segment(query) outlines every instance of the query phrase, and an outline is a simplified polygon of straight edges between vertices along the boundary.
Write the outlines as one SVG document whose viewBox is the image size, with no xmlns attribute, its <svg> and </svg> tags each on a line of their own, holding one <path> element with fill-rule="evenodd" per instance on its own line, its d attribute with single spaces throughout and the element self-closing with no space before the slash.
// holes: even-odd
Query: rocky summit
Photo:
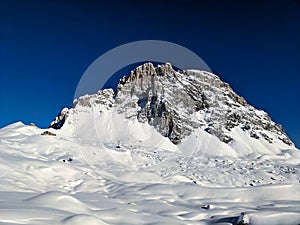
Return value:
<svg viewBox="0 0 300 225">
<path fill-rule="evenodd" d="M 216 137 L 222 141 L 229 144 L 238 141 L 232 131 L 235 127 L 241 130 L 250 137 L 254 139 L 259 139 L 271 145 L 274 142 L 279 141 L 291 146 L 294 145 L 284 131 L 282 126 L 273 122 L 266 112 L 256 109 L 246 102 L 244 98 L 235 93 L 228 83 L 222 81 L 217 75 L 204 71 L 191 70 L 181 71 L 175 71 L 169 63 L 155 67 L 150 63 L 146 63 L 133 70 L 129 76 L 124 76 L 119 83 L 116 92 L 110 89 L 100 91 L 94 95 L 85 95 L 74 101 L 73 110 L 77 105 L 89 107 L 93 104 L 105 105 L 109 108 L 114 108 L 128 119 L 137 118 L 140 123 L 147 123 L 154 127 L 159 133 L 165 137 L 169 138 L 171 142 L 177 145 L 186 137 L 199 128 Z M 64 109 L 51 124 L 50 127 L 57 129 L 62 127 L 68 115 L 68 110 Z"/>
</svg>

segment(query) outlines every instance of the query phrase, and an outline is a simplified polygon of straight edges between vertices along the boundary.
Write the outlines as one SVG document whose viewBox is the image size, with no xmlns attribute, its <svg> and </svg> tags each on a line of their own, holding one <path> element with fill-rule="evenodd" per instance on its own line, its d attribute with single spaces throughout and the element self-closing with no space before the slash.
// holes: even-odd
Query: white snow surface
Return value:
<svg viewBox="0 0 300 225">
<path fill-rule="evenodd" d="M 254 147 L 256 143 L 245 143 L 229 146 L 207 132 L 196 132 L 176 147 L 166 138 L 161 136 L 145 124 L 119 117 L 119 128 L 109 129 L 113 125 L 107 114 L 102 116 L 108 119 L 90 122 L 86 120 L 76 132 L 66 125 L 62 130 L 47 129 L 57 136 L 40 135 L 45 130 L 32 126 L 25 125 L 19 122 L 0 129 L 0 224 L 73 224 L 201 224 L 237 224 L 241 221 L 250 224 L 286 224 L 291 225 L 300 223 L 300 190 L 299 186 L 300 170 L 300 155 L 297 149 L 281 149 L 275 154 L 251 154 L 243 156 L 234 149 L 237 148 L 244 152 L 249 148 Z M 88 130 L 95 124 L 108 129 L 96 137 Z M 136 132 L 127 132 L 114 133 L 118 130 L 124 130 L 130 127 Z M 83 134 L 91 139 L 78 139 Z M 242 140 L 243 132 L 236 131 Z M 150 132 L 152 139 L 147 139 Z M 118 142 L 113 137 L 118 135 Z"/>
</svg>

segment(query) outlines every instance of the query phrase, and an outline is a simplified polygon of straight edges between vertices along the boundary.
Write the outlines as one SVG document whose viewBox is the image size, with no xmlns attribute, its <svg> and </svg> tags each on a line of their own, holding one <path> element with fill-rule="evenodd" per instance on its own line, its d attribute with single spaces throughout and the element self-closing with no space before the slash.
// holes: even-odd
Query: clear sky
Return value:
<svg viewBox="0 0 300 225">
<path fill-rule="evenodd" d="M 15 121 L 33 122 L 42 127 L 47 127 L 51 121 L 63 107 L 71 105 L 76 87 L 85 70 L 95 59 L 105 52 L 127 42 L 152 39 L 170 41 L 186 47 L 198 54 L 222 80 L 228 81 L 237 93 L 245 97 L 248 102 L 258 108 L 266 110 L 275 122 L 280 123 L 299 148 L 300 144 L 300 0 L 250 1 L 217 0 L 201 1 L 182 0 L 164 1 L 153 0 L 133 1 L 74 1 L 44 0 L 28 1 L 1 0 L 0 5 L 0 128 Z"/>
</svg>

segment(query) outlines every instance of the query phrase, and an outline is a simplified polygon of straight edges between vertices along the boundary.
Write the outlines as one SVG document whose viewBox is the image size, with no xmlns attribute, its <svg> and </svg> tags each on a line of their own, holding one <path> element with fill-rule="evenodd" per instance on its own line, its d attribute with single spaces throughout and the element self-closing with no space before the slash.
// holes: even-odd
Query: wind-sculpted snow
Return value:
<svg viewBox="0 0 300 225">
<path fill-rule="evenodd" d="M 78 139 L 62 130 L 48 129 L 57 136 L 40 135 L 46 130 L 20 123 L 16 123 L 0 130 L 0 170 L 1 174 L 0 197 L 0 224 L 26 224 L 30 225 L 53 224 L 90 224 L 94 225 L 101 224 L 235 224 L 263 224 L 294 225 L 300 223 L 300 190 L 299 186 L 300 174 L 300 153 L 295 149 L 283 149 L 277 154 L 252 154 L 245 156 L 215 154 L 213 150 L 204 155 L 201 151 L 187 151 L 183 153 L 174 149 L 166 149 L 144 145 L 140 142 L 128 144 L 111 141 L 105 143 Z M 207 142 L 208 147 L 228 145 L 214 137 Z M 204 131 L 202 135 L 207 135 L 206 140 L 211 135 Z"/>
</svg>

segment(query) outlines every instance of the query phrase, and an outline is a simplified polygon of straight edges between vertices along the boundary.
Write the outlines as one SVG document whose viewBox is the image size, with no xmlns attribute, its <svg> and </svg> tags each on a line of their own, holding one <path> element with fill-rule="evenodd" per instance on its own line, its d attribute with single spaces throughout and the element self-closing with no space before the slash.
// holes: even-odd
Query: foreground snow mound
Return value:
<svg viewBox="0 0 300 225">
<path fill-rule="evenodd" d="M 300 219 L 299 200 L 299 188 L 294 185 L 265 186 L 253 188 L 210 188 L 198 186 L 190 183 L 166 184 L 147 184 L 116 184 L 118 191 L 100 191 L 93 193 L 76 193 L 72 195 L 58 192 L 54 196 L 51 192 L 43 194 L 42 200 L 39 193 L 27 193 L 0 192 L 1 202 L 0 223 L 7 224 L 28 224 L 32 225 L 51 224 L 56 224 L 61 225 L 70 224 L 74 225 L 79 224 L 173 224 L 231 224 L 235 225 L 240 224 L 251 224 L 294 225 L 299 224 Z M 47 204 L 45 201 L 60 203 L 61 199 L 72 199 L 72 204 L 63 209 L 59 205 Z M 35 201 L 28 201 L 28 198 L 35 198 Z M 86 206 L 82 209 L 82 202 Z M 280 194 L 284 191 L 284 195 Z"/>
<path fill-rule="evenodd" d="M 109 224 L 105 223 L 98 218 L 88 215 L 75 215 L 70 217 L 69 217 L 63 220 L 61 224 L 64 225 L 83 225 L 81 224 L 90 225 L 107 225 Z"/>
</svg>

